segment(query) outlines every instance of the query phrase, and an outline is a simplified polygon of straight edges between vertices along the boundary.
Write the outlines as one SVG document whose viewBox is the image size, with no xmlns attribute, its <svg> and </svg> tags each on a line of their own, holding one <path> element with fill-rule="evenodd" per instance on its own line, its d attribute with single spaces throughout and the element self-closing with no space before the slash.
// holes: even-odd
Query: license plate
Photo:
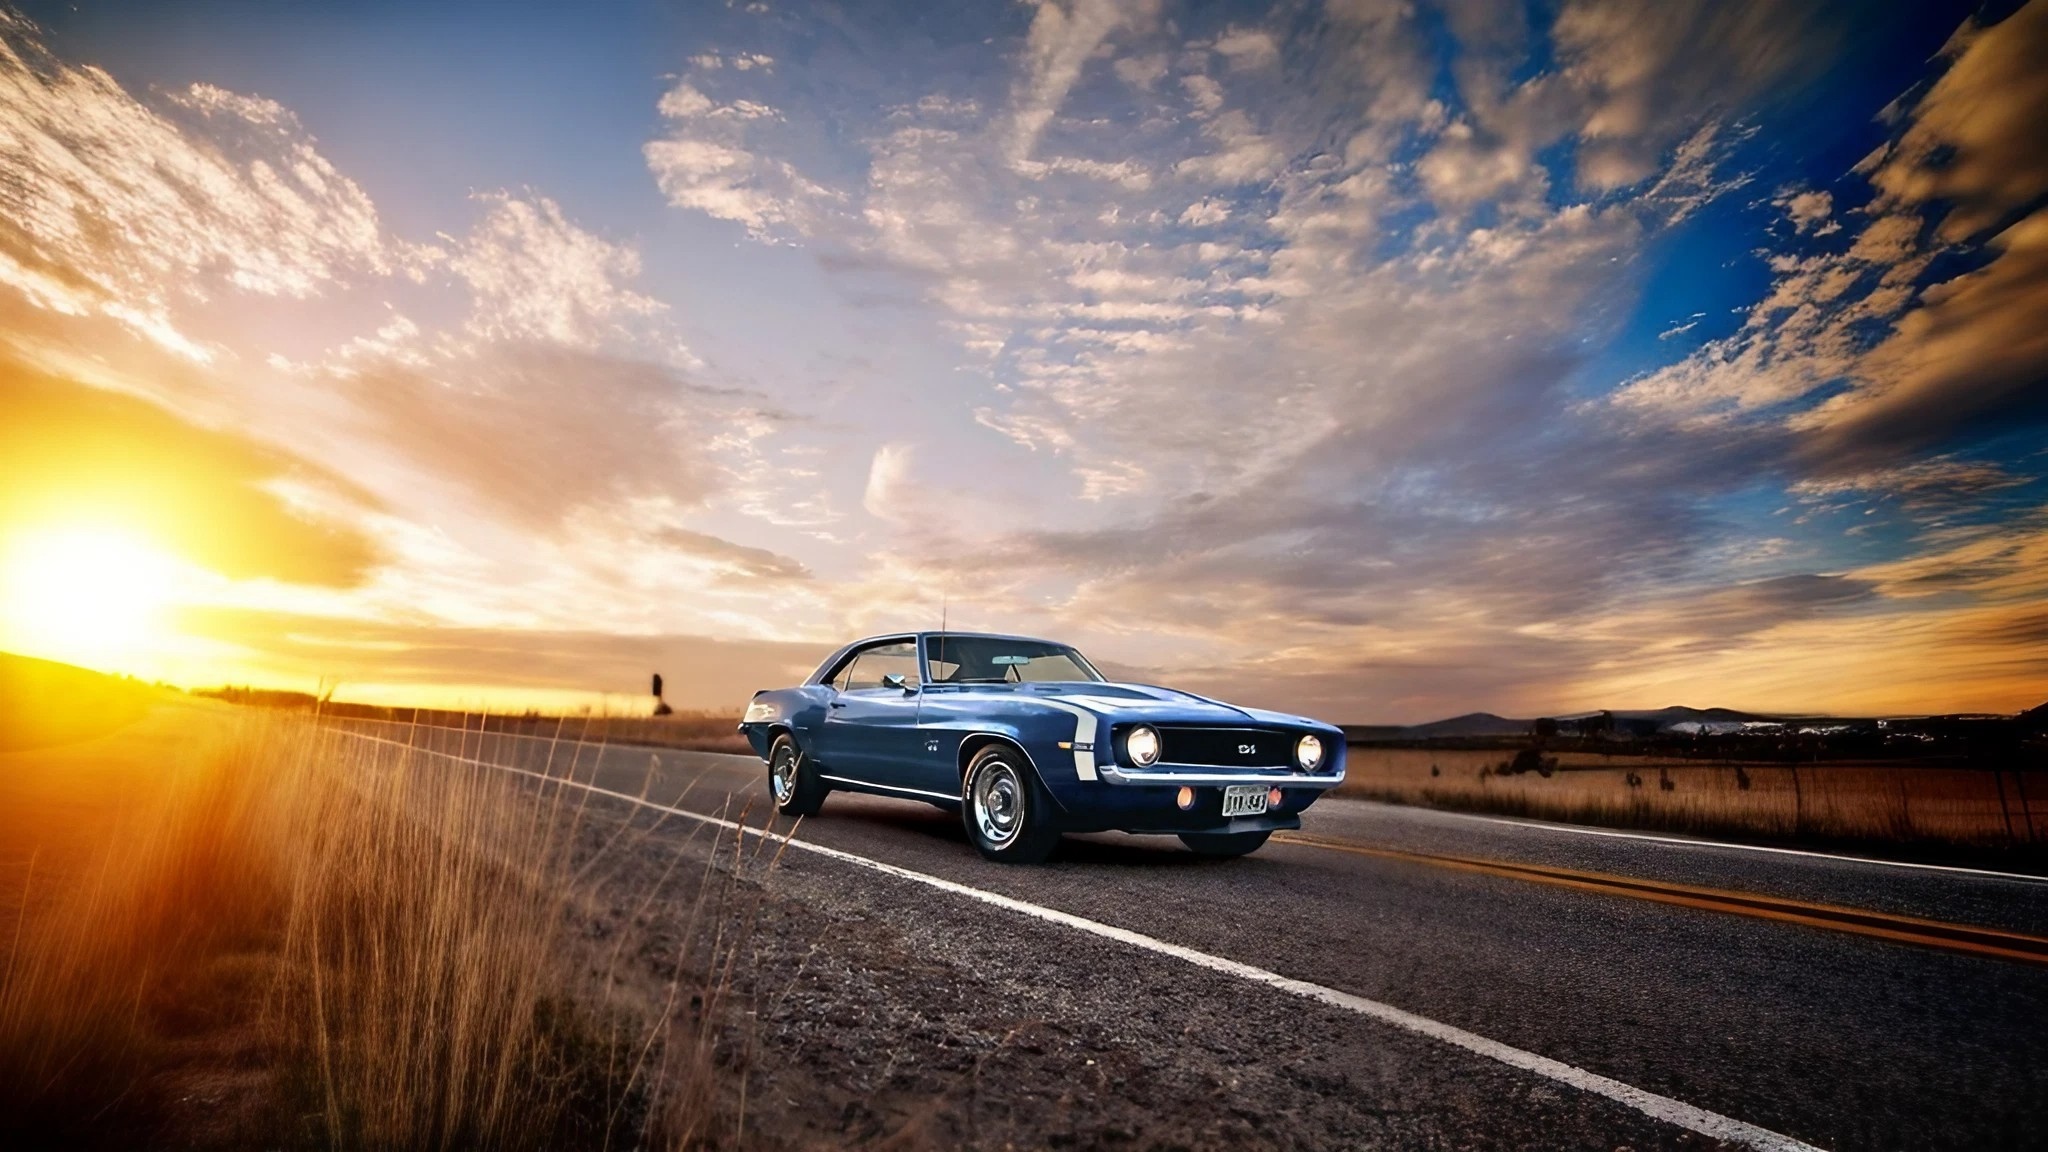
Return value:
<svg viewBox="0 0 2048 1152">
<path fill-rule="evenodd" d="M 1268 788 L 1264 785 L 1231 785 L 1224 788 L 1221 816 L 1229 817 L 1264 814 L 1268 807 Z"/>
</svg>

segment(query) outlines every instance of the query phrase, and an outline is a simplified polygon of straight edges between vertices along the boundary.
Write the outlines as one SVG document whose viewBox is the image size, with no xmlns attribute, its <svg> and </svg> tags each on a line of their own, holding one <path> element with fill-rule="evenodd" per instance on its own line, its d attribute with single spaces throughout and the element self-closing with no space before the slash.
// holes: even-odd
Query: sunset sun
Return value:
<svg viewBox="0 0 2048 1152">
<path fill-rule="evenodd" d="M 10 540 L 0 561 L 0 588 L 4 588 L 4 615 L 0 615 L 0 648 L 90 665 L 116 665 L 152 648 L 164 637 L 163 617 L 181 565 L 142 536 L 121 528 L 83 526 L 42 529 Z"/>
</svg>

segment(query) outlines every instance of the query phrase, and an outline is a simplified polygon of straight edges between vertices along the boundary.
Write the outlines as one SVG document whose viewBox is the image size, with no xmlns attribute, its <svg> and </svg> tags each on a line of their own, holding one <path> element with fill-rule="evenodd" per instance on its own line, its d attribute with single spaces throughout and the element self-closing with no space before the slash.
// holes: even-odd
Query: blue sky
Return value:
<svg viewBox="0 0 2048 1152">
<path fill-rule="evenodd" d="M 136 669 L 183 680 L 341 681 L 366 699 L 437 693 L 512 702 L 627 689 L 659 662 L 683 703 L 729 704 L 852 634 L 931 623 L 943 600 L 955 624 L 1062 635 L 1133 674 L 1357 720 L 1693 702 L 1832 711 L 2023 707 L 2048 685 L 2044 262 L 2043 6 L 1521 3 L 813 5 L 770 2 L 678 5 L 36 4 L 2 28 L 0 353 L 52 412 L 113 397 L 267 454 L 244 486 L 355 557 L 323 578 L 211 570 L 187 547 L 174 641 L 123 656 Z M 89 509 L 179 551 L 171 532 L 113 501 Z M 32 541 L 47 500 L 18 498 L 13 534 Z"/>
</svg>

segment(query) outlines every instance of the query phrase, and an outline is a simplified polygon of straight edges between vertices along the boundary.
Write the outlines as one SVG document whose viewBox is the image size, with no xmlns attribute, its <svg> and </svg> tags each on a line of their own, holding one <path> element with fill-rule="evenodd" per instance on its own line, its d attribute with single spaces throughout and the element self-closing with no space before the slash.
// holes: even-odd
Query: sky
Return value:
<svg viewBox="0 0 2048 1152">
<path fill-rule="evenodd" d="M 1791 712 L 2013 711 L 2048 700 L 2048 102 L 2048 4 L 1346 0 L 1218 5 L 1102 3 L 145 4 L 80 1 L 0 11 L 0 647 L 188 685 L 251 683 L 385 702 L 627 707 L 656 669 L 679 707 L 734 707 L 857 635 L 947 625 L 1063 638 L 1116 675 L 1359 723 L 1690 704 Z"/>
</svg>

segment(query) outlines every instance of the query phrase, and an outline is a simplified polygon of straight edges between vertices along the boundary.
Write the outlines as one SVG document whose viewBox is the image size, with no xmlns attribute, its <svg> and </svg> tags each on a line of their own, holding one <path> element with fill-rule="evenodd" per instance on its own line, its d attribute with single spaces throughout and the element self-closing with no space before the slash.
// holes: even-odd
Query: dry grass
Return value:
<svg viewBox="0 0 2048 1152">
<path fill-rule="evenodd" d="M 126 746 L 94 753 L 14 753 L 0 769 L 45 779 L 39 809 L 57 819 L 0 822 L 0 851 L 13 917 L 0 976 L 0 1144 L 11 1146 L 313 1146 L 398 1149 L 704 1146 L 721 1091 L 704 1012 L 715 1011 L 744 911 L 727 876 L 677 855 L 650 901 L 677 927 L 665 985 L 635 996 L 619 993 L 612 978 L 623 945 L 596 959 L 565 927 L 593 900 L 611 860 L 637 844 L 587 824 L 577 790 L 539 790 L 518 778 L 365 742 L 294 717 L 238 717 L 190 709 L 143 724 Z M 223 1103 L 194 1116 L 175 1107 L 196 1081 Z M 91 777 L 85 799 L 57 795 Z"/>
<path fill-rule="evenodd" d="M 1549 774 L 1499 772 L 1516 755 L 1514 751 L 1353 746 L 1348 751 L 1345 793 L 1403 802 L 1582 823 L 1772 840 L 1894 846 L 2031 855 L 2048 839 L 2048 774 L 1892 763 L 1743 764 L 1569 753 L 1556 757 Z"/>
<path fill-rule="evenodd" d="M 20 861 L 12 939 L 0 978 L 0 1115 L 19 1138 L 60 1141 L 90 1129 L 124 1103 L 134 1104 L 145 1074 L 170 1058 L 180 1033 L 192 1027 L 196 1001 L 212 999 L 232 983 L 233 956 L 262 945 L 282 904 L 275 871 L 245 866 L 265 853 L 261 790 L 245 774 L 207 769 L 233 761 L 226 748 L 185 749 L 156 773 L 135 775 L 121 805 L 90 809 L 105 825 L 86 829 L 54 829 L 62 835 Z"/>
</svg>

